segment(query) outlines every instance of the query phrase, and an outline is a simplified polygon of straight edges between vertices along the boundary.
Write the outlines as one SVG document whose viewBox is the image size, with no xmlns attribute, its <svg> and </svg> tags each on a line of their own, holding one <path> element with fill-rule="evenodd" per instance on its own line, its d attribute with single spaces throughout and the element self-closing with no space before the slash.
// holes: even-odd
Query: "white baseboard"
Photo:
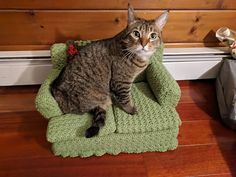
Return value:
<svg viewBox="0 0 236 177">
<path fill-rule="evenodd" d="M 22 85 L 29 85 L 40 84 L 44 81 L 52 67 L 50 60 L 50 58 L 34 59 L 23 58 L 17 59 L 0 59 L 0 86 Z"/>
<path fill-rule="evenodd" d="M 188 80 L 207 79 L 211 79 L 216 78 L 218 72 L 221 65 L 221 61 L 196 61 L 192 62 L 180 62 L 164 63 L 167 69 L 176 80 Z"/>
<path fill-rule="evenodd" d="M 215 78 L 218 72 L 221 62 L 222 58 L 230 56 L 226 48 L 180 48 L 172 49 L 165 49 L 163 62 L 167 69 L 172 75 L 176 80 L 187 80 L 206 79 Z M 29 51 L 23 52 L 0 52 L 0 86 L 22 85 L 26 85 L 41 84 L 45 79 L 51 69 L 52 65 L 51 66 L 49 51 Z"/>
</svg>

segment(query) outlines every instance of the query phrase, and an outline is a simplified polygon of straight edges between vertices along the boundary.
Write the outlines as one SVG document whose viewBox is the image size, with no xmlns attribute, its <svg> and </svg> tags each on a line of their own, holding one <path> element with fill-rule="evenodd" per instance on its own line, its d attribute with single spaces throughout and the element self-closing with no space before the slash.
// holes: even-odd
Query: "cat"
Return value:
<svg viewBox="0 0 236 177">
<path fill-rule="evenodd" d="M 133 8 L 129 5 L 128 10 L 128 23 L 126 28 L 118 34 L 112 38 L 94 41 L 83 47 L 81 47 L 78 53 L 64 68 L 58 77 L 51 86 L 52 95 L 53 95 L 63 113 L 76 113 L 76 114 L 89 112 L 94 115 L 91 127 L 86 130 L 85 135 L 88 138 L 95 136 L 99 133 L 100 128 L 104 126 L 106 117 L 106 108 L 112 104 L 115 104 L 127 113 L 132 115 L 136 113 L 137 111 L 134 105 L 132 105 L 130 98 L 130 92 L 132 83 L 138 74 L 145 70 L 149 63 L 150 58 L 157 48 L 159 48 L 162 42 L 161 31 L 167 21 L 168 15 L 168 11 L 166 11 L 157 18 L 153 20 L 146 20 L 135 15 Z"/>
</svg>

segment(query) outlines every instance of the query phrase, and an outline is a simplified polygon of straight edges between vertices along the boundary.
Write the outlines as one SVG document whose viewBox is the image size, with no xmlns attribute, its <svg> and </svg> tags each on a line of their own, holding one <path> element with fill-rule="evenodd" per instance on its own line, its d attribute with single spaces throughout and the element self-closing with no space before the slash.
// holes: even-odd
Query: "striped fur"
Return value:
<svg viewBox="0 0 236 177">
<path fill-rule="evenodd" d="M 92 126 L 86 131 L 86 137 L 91 137 L 98 134 L 100 128 L 105 125 L 106 108 L 113 103 L 118 106 L 126 112 L 130 114 L 135 114 L 137 109 L 131 104 L 130 95 L 131 86 L 136 76 L 148 66 L 149 58 L 160 45 L 162 41 L 161 36 L 161 26 L 159 25 L 161 17 L 155 20 L 147 20 L 136 17 L 131 7 L 128 9 L 128 15 L 129 19 L 127 27 L 113 38 L 95 41 L 81 48 L 78 55 L 71 60 L 63 70 L 58 78 L 54 82 L 52 85 L 52 92 L 61 109 L 65 113 L 79 113 L 92 112 L 94 115 Z M 157 38 L 152 39 L 153 35 Z"/>
</svg>

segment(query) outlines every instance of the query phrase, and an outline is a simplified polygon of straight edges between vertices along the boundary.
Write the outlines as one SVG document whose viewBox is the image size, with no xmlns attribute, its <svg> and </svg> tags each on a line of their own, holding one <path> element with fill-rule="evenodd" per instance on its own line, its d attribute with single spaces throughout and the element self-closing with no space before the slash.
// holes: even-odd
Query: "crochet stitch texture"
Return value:
<svg viewBox="0 0 236 177">
<path fill-rule="evenodd" d="M 47 131 L 47 140 L 52 143 L 52 148 L 55 155 L 60 155 L 64 157 L 74 157 L 78 156 L 83 157 L 88 157 L 93 155 L 100 156 L 106 153 L 116 155 L 122 152 L 127 153 L 137 153 L 155 151 L 163 152 L 177 148 L 178 142 L 177 138 L 181 121 L 175 108 L 180 98 L 180 89 L 177 83 L 168 72 L 162 63 L 163 50 L 163 46 L 154 53 L 150 64 L 145 71 L 137 77 L 131 91 L 132 99 L 138 110 L 138 114 L 132 116 L 115 107 L 111 106 L 107 111 L 107 117 L 105 126 L 101 130 L 98 136 L 88 139 L 84 137 L 85 130 L 91 126 L 92 116 L 88 113 L 82 115 L 72 114 L 63 114 L 60 109 L 57 103 L 51 94 L 50 89 L 50 85 L 58 76 L 61 70 L 66 64 L 66 45 L 62 43 L 59 44 L 54 44 L 51 48 L 51 55 L 53 67 L 47 79 L 44 81 L 39 90 L 35 101 L 37 110 L 49 121 Z M 78 45 L 86 45 L 89 41 L 78 41 Z"/>
</svg>

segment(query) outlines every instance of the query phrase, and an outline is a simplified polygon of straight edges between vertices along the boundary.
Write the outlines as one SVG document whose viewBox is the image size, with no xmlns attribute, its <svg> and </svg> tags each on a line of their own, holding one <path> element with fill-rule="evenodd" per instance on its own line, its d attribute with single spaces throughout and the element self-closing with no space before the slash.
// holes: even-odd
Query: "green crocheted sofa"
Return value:
<svg viewBox="0 0 236 177">
<path fill-rule="evenodd" d="M 90 114 L 77 115 L 75 114 L 63 114 L 57 104 L 50 92 L 50 85 L 54 79 L 58 76 L 61 70 L 66 65 L 66 45 L 62 43 L 58 44 L 54 44 L 51 48 L 51 55 L 53 67 L 48 77 L 41 86 L 36 97 L 36 108 L 45 118 L 49 120 L 47 131 L 47 140 L 52 143 L 52 149 L 55 155 L 67 156 L 74 157 L 78 156 L 83 157 L 88 157 L 93 155 L 100 156 L 106 153 L 115 155 L 122 152 L 127 153 L 138 153 L 152 151 L 157 151 L 162 152 L 175 149 L 178 144 L 177 136 L 181 122 L 175 109 L 180 97 L 180 90 L 178 85 L 162 64 L 163 47 L 157 50 L 151 59 L 151 63 L 145 71 L 137 77 L 131 91 L 132 99 L 138 110 L 138 114 L 132 116 L 115 107 L 110 107 L 107 111 L 107 118 L 105 126 L 101 130 L 98 136 L 91 138 L 85 138 L 85 130 L 91 125 L 92 117 Z M 81 41 L 80 45 L 84 45 Z"/>
</svg>

